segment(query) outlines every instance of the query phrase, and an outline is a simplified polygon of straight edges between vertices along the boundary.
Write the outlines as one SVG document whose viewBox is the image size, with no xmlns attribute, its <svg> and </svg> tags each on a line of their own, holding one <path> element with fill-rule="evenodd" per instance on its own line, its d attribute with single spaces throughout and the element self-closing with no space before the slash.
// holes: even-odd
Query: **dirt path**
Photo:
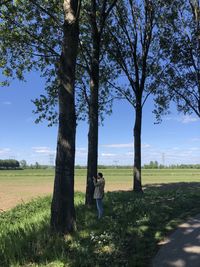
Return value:
<svg viewBox="0 0 200 267">
<path fill-rule="evenodd" d="M 161 247 L 153 261 L 152 267 L 200 267 L 200 215 L 197 216 L 180 225 L 176 231 L 167 238 L 164 242 L 160 244 Z"/>
</svg>

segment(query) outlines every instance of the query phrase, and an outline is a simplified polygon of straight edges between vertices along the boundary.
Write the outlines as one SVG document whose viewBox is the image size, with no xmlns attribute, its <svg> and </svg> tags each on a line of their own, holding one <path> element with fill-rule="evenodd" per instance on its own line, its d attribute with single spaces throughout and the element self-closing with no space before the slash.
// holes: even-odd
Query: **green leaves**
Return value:
<svg viewBox="0 0 200 267">
<path fill-rule="evenodd" d="M 167 90 L 169 98 L 177 103 L 177 108 L 179 112 L 188 113 L 194 112 L 198 116 L 200 116 L 200 107 L 199 105 L 200 95 L 199 91 L 200 83 L 198 76 L 200 72 L 199 62 L 200 54 L 199 45 L 197 39 L 198 39 L 199 27 L 194 15 L 192 6 L 189 0 L 184 2 L 178 0 L 171 3 L 171 8 L 167 11 L 168 15 L 163 29 L 160 33 L 160 43 L 163 53 L 163 65 L 165 65 L 165 72 L 163 78 L 162 76 L 163 84 Z M 199 6 L 196 7 L 200 10 Z"/>
<path fill-rule="evenodd" d="M 51 1 L 32 1 L 16 0 L 5 4 L 0 7 L 0 14 L 1 26 L 0 30 L 1 42 L 1 54 L 0 67 L 6 80 L 1 83 L 2 86 L 7 84 L 13 79 L 23 80 L 26 73 L 36 70 L 40 72 L 42 77 L 46 79 L 46 96 L 37 99 L 33 101 L 36 105 L 36 109 L 35 113 L 39 115 L 37 122 L 41 121 L 43 119 L 47 119 L 50 126 L 57 121 L 57 112 L 55 109 L 57 102 L 58 81 L 57 76 L 57 63 L 61 52 L 62 34 L 62 24 L 63 18 L 62 5 L 62 1 L 55 0 Z"/>
</svg>

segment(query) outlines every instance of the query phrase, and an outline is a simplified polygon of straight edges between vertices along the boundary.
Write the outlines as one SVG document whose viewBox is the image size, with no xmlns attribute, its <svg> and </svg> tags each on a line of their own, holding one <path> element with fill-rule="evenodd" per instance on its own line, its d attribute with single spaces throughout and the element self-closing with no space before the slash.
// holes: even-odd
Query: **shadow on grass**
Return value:
<svg viewBox="0 0 200 267">
<path fill-rule="evenodd" d="M 88 209 L 82 204 L 77 205 L 76 209 L 77 217 L 77 230 L 75 234 L 63 238 L 50 233 L 48 217 L 26 229 L 19 227 L 5 234 L 0 242 L 4 252 L 0 257 L 2 259 L 1 266 L 17 266 L 18 262 L 21 266 L 69 266 L 76 267 L 80 266 L 85 267 L 96 266 L 148 266 L 156 252 L 158 247 L 157 244 L 184 219 L 191 215 L 200 213 L 200 183 L 177 183 L 175 184 L 147 185 L 143 194 L 137 194 L 131 191 L 107 192 L 104 201 L 105 214 L 101 220 L 97 220 L 96 208 Z"/>
<path fill-rule="evenodd" d="M 187 189 L 193 190 L 200 189 L 200 182 L 176 182 L 174 183 L 160 183 L 148 184 L 144 186 L 144 189 L 152 189 L 169 190 L 175 190 L 179 189 L 184 190 L 189 190 Z"/>
</svg>

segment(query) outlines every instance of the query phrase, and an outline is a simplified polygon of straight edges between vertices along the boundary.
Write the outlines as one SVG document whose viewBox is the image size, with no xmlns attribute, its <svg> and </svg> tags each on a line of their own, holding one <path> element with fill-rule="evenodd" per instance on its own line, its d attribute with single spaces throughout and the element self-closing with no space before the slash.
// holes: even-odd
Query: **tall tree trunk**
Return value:
<svg viewBox="0 0 200 267">
<path fill-rule="evenodd" d="M 90 90 L 90 94 L 89 117 L 89 122 L 88 145 L 88 151 L 87 172 L 87 176 L 86 195 L 85 204 L 91 206 L 94 202 L 93 197 L 94 191 L 93 176 L 97 176 L 98 158 L 98 113 L 99 83 L 99 64 L 100 44 L 100 40 L 98 34 L 96 33 L 93 38 L 93 50 L 91 68 Z"/>
<path fill-rule="evenodd" d="M 87 178 L 86 195 L 86 199 L 85 201 L 86 205 L 91 206 L 94 202 L 93 196 L 94 194 L 94 186 L 92 177 L 97 175 L 98 155 L 98 104 L 98 91 L 96 87 L 93 92 L 91 96 L 91 101 L 89 113 L 89 123 L 88 144 L 88 151 L 87 172 Z"/>
<path fill-rule="evenodd" d="M 93 197 L 94 191 L 94 187 L 92 177 L 97 175 L 98 159 L 98 120 L 99 108 L 98 104 L 99 92 L 99 70 L 100 60 L 101 40 L 103 31 L 105 26 L 105 22 L 107 17 L 115 5 L 118 0 L 114 0 L 110 6 L 106 9 L 108 2 L 107 0 L 99 1 L 94 0 L 90 0 L 91 6 L 90 20 L 92 32 L 92 42 L 93 42 L 92 46 L 93 50 L 92 52 L 90 80 L 90 92 L 89 115 L 89 122 L 88 145 L 88 151 L 87 174 L 86 197 L 85 203 L 90 206 L 94 203 Z M 102 5 L 101 12 L 97 12 L 97 5 L 100 5 L 100 1 Z"/>
<path fill-rule="evenodd" d="M 75 70 L 77 53 L 79 29 L 78 20 L 74 15 L 77 14 L 78 0 L 65 0 L 64 3 L 65 21 L 63 27 L 64 31 L 64 35 L 62 51 L 60 62 L 59 76 L 60 80 L 59 97 L 59 122 L 57 146 L 56 165 L 53 197 L 51 207 L 51 226 L 54 231 L 65 234 L 72 232 L 75 228 L 75 224 L 76 220 L 74 204 L 74 172 L 75 150 L 75 138 L 76 126 L 75 105 L 74 94 L 75 74 Z"/>
<path fill-rule="evenodd" d="M 199 113 L 198 114 L 200 118 L 200 3 L 198 3 L 197 8 L 196 15 L 197 13 L 196 22 L 196 30 L 197 46 L 197 54 L 199 55 L 197 61 L 197 77 L 198 93 L 198 111 Z"/>
<path fill-rule="evenodd" d="M 141 175 L 141 136 L 142 118 L 142 107 L 140 98 L 137 102 L 135 112 L 135 116 L 134 135 L 134 183 L 133 188 L 134 186 L 134 191 L 138 192 L 142 192 Z"/>
</svg>

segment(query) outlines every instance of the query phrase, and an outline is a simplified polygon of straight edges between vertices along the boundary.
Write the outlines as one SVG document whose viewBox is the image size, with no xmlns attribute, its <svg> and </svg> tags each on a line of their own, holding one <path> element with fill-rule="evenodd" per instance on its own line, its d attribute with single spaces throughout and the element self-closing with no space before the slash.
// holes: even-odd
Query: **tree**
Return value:
<svg viewBox="0 0 200 267">
<path fill-rule="evenodd" d="M 85 5 L 84 14 L 87 14 L 88 20 L 83 26 L 84 28 L 88 24 L 91 34 L 89 41 L 83 42 L 87 38 L 87 35 L 85 39 L 85 31 L 82 31 L 81 48 L 82 56 L 85 62 L 86 67 L 85 69 L 89 78 L 89 96 L 87 93 L 86 86 L 83 87 L 86 98 L 85 98 L 88 105 L 88 119 L 89 123 L 88 144 L 87 174 L 86 199 L 86 204 L 91 206 L 94 201 L 93 200 L 94 187 L 92 178 L 97 175 L 98 155 L 98 127 L 99 123 L 100 103 L 99 104 L 100 96 L 100 92 L 99 88 L 102 81 L 102 77 L 100 80 L 100 73 L 104 80 L 107 74 L 105 71 L 106 69 L 109 73 L 109 66 L 107 70 L 104 62 L 104 68 L 100 69 L 101 63 L 105 57 L 104 52 L 102 49 L 105 44 L 103 40 L 105 36 L 104 31 L 106 21 L 111 11 L 116 4 L 117 0 L 110 1 L 106 0 L 103 0 L 101 4 L 95 0 L 91 0 L 89 5 L 89 3 Z M 105 87 L 101 92 L 101 97 L 105 102 L 106 92 Z M 104 81 L 104 86 L 106 83 Z"/>
<path fill-rule="evenodd" d="M 108 83 L 107 81 L 114 78 L 113 73 L 111 79 L 111 73 L 112 67 L 105 58 L 106 56 L 104 48 L 109 40 L 104 40 L 104 29 L 106 20 L 108 17 L 117 0 L 110 1 L 104 0 L 101 4 L 94 1 L 88 1 L 84 0 L 82 6 L 82 10 L 80 20 L 80 25 L 81 29 L 80 34 L 80 47 L 77 61 L 76 100 L 76 113 L 77 119 L 88 119 L 89 126 L 88 141 L 87 177 L 86 196 L 86 205 L 92 205 L 93 201 L 94 186 L 93 184 L 92 177 L 97 175 L 98 149 L 98 127 L 99 123 L 103 118 L 105 113 L 109 114 L 111 112 L 112 96 L 109 99 Z M 49 109 L 56 105 L 56 96 L 55 91 L 47 91 L 48 96 L 46 97 L 42 95 L 41 98 L 34 101 L 37 107 L 36 113 L 39 114 L 38 122 L 45 118 L 50 120 L 50 125 L 55 122 L 57 122 L 57 113 Z M 46 116 L 47 112 L 49 112 L 50 116 Z"/>
<path fill-rule="evenodd" d="M 26 160 L 21 160 L 20 163 L 21 168 L 23 168 L 23 169 L 27 167 L 27 164 Z"/>
<path fill-rule="evenodd" d="M 63 33 L 62 22 L 64 18 L 62 5 L 62 1 L 57 0 L 47 1 L 20 0 L 16 1 L 7 1 L 0 6 L 0 14 L 1 24 L 0 33 L 3 37 L 1 41 L 1 48 L 0 67 L 4 76 L 7 78 L 0 83 L 3 85 L 8 85 L 12 79 L 16 78 L 25 82 L 25 74 L 33 70 L 39 71 L 41 77 L 45 79 L 46 83 L 46 89 L 51 98 L 51 105 L 47 111 L 46 109 L 45 117 L 50 122 L 55 119 L 55 115 L 52 111 L 57 103 L 58 98 L 54 98 L 58 93 L 59 82 L 57 78 L 57 74 L 58 64 L 61 52 L 62 38 Z M 45 96 L 42 97 L 46 100 Z"/>
<path fill-rule="evenodd" d="M 40 164 L 37 162 L 35 162 L 35 168 L 38 169 L 40 168 Z"/>
<path fill-rule="evenodd" d="M 62 51 L 60 59 L 59 72 L 60 85 L 59 90 L 59 125 L 57 147 L 56 163 L 54 189 L 53 198 L 51 208 L 51 225 L 57 232 L 68 233 L 74 231 L 75 227 L 74 189 L 74 171 L 75 149 L 75 142 L 76 122 L 74 93 L 75 77 L 75 71 L 77 54 L 79 30 L 79 23 L 80 1 L 76 0 L 73 1 L 65 0 L 63 5 L 64 11 L 64 22 L 63 29 L 64 33 L 63 40 Z"/>
<path fill-rule="evenodd" d="M 135 112 L 134 133 L 134 169 L 133 186 L 135 191 L 140 192 L 142 191 L 141 175 L 141 140 L 142 118 L 142 113 L 143 107 L 150 95 L 156 92 L 159 87 L 159 78 L 162 74 L 162 70 L 161 57 L 159 49 L 159 16 L 161 16 L 161 5 L 160 1 L 147 0 L 139 1 L 129 0 L 119 1 L 116 7 L 113 21 L 109 24 L 110 39 L 109 52 L 111 60 L 115 61 L 119 72 L 126 80 L 126 82 L 118 84 L 111 84 L 119 96 L 127 100 L 133 107 Z"/>
<path fill-rule="evenodd" d="M 33 101 L 36 106 L 35 112 L 38 116 L 36 123 L 46 119 L 50 126 L 58 122 L 58 108 L 57 110 L 58 101 L 59 81 L 57 78 L 57 74 L 59 63 L 59 57 L 61 49 L 62 24 L 63 16 L 60 1 L 56 0 L 49 3 L 29 0 L 31 12 L 26 17 L 27 9 L 27 2 L 20 0 L 18 5 L 13 8 L 12 12 L 17 12 L 17 23 L 16 20 L 14 26 L 20 47 L 19 51 L 11 45 L 17 38 L 13 34 L 7 33 L 12 52 L 12 66 L 8 66 L 8 55 L 4 57 L 5 64 L 4 73 L 8 76 L 15 76 L 11 70 L 17 68 L 19 64 L 15 64 L 20 60 L 21 69 L 19 78 L 23 79 L 23 74 L 24 70 L 38 69 L 42 72 L 42 76 L 46 78 L 46 95 L 43 94 L 38 98 Z M 85 118 L 89 114 L 89 118 L 91 130 L 89 130 L 88 171 L 86 202 L 92 202 L 93 194 L 93 184 L 90 178 L 97 173 L 97 161 L 98 153 L 97 149 L 98 141 L 98 119 L 103 117 L 103 112 L 109 113 L 112 100 L 105 101 L 108 95 L 107 85 L 108 76 L 112 73 L 105 66 L 105 59 L 104 54 L 106 50 L 102 47 L 106 45 L 103 41 L 103 33 L 105 22 L 116 1 L 117 0 L 110 1 L 104 0 L 102 4 L 85 0 L 83 3 L 84 10 L 81 19 L 81 30 L 79 56 L 76 75 L 77 79 L 76 84 L 76 114 L 77 118 Z M 13 22 L 7 14 L 11 11 L 4 8 L 6 17 L 5 29 Z M 5 55 L 8 50 L 8 46 L 6 42 L 5 47 Z M 22 22 L 26 20 L 26 28 Z M 48 31 L 52 33 L 50 37 Z M 96 49 L 100 52 L 94 52 Z M 87 88 L 90 87 L 89 93 Z M 99 74 L 100 69 L 101 78 Z"/>
<path fill-rule="evenodd" d="M 76 75 L 76 112 L 77 119 L 88 119 L 89 126 L 88 141 L 87 185 L 86 190 L 86 204 L 91 205 L 93 202 L 93 198 L 94 186 L 91 178 L 97 174 L 98 150 L 98 123 L 103 120 L 105 114 L 111 114 L 112 96 L 109 96 L 108 84 L 107 80 L 115 78 L 112 72 L 111 74 L 112 66 L 106 59 L 106 51 L 105 47 L 108 41 L 105 37 L 104 30 L 106 19 L 108 19 L 109 15 L 117 0 L 110 1 L 104 0 L 101 4 L 94 0 L 85 0 L 82 4 L 82 10 L 80 18 L 80 35 L 79 50 L 77 62 Z M 36 108 L 35 113 L 39 115 L 37 122 L 47 119 L 51 125 L 57 122 L 58 114 L 54 109 L 57 104 L 57 90 L 53 90 L 51 87 L 47 89 L 47 96 L 42 95 L 34 101 Z"/>
<path fill-rule="evenodd" d="M 0 13 L 1 23 L 0 33 L 3 38 L 1 42 L 1 47 L 0 68 L 7 79 L 1 82 L 2 85 L 8 85 L 12 79 L 16 78 L 25 82 L 25 73 L 35 70 L 39 72 L 42 78 L 46 79 L 46 89 L 51 98 L 51 104 L 45 114 L 41 114 L 48 120 L 50 125 L 54 119 L 55 121 L 55 115 L 52 111 L 59 100 L 53 96 L 57 95 L 59 84 L 57 77 L 58 64 L 61 51 L 62 35 L 63 30 L 62 27 L 63 16 L 62 7 L 62 1 L 54 0 L 49 2 L 47 1 L 20 0 L 16 1 L 7 1 L 1 5 Z M 46 101 L 46 96 L 42 96 Z"/>
<path fill-rule="evenodd" d="M 20 0 L 15 2 L 11 1 L 5 5 L 1 6 L 1 16 L 2 22 L 1 33 L 5 37 L 2 46 L 2 51 L 1 64 L 4 74 L 10 77 L 17 77 L 23 80 L 25 71 L 35 69 L 39 69 L 47 82 L 47 86 L 53 86 L 59 93 L 59 125 L 57 146 L 56 169 L 53 198 L 51 208 L 51 227 L 57 232 L 64 233 L 68 233 L 74 230 L 75 226 L 74 191 L 74 165 L 75 143 L 75 131 L 76 125 L 74 95 L 75 71 L 78 41 L 79 25 L 78 21 L 80 6 L 80 1 L 76 0 L 64 0 L 63 8 L 60 1 L 57 0 L 48 2 L 31 0 L 27 1 Z M 63 27 L 60 23 L 61 18 L 64 22 Z M 60 9 L 64 10 L 63 15 L 61 15 Z M 63 34 L 63 41 L 61 40 Z"/>
<path fill-rule="evenodd" d="M 200 118 L 200 40 L 199 36 L 200 28 L 200 0 L 191 0 L 183 1 L 177 0 L 174 1 L 168 14 L 168 22 L 162 32 L 160 41 L 163 52 L 163 56 L 165 59 L 165 74 L 162 78 L 163 85 L 168 93 L 164 101 L 160 101 L 161 97 L 158 94 L 157 101 L 158 103 L 156 112 L 159 118 L 169 106 L 170 100 L 176 101 L 178 111 L 187 114 L 195 113 Z"/>
<path fill-rule="evenodd" d="M 16 169 L 20 167 L 18 166 L 20 166 L 18 161 L 16 160 L 10 159 L 6 159 L 8 160 L 0 160 L 0 169 Z"/>
</svg>

